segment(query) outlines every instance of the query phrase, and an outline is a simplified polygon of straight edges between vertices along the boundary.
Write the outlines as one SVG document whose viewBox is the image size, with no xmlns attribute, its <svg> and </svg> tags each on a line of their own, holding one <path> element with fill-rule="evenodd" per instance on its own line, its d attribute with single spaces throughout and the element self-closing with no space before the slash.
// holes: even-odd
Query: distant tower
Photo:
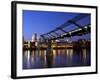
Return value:
<svg viewBox="0 0 100 80">
<path fill-rule="evenodd" d="M 36 33 L 32 35 L 32 41 L 35 42 L 37 41 L 37 34 Z"/>
</svg>

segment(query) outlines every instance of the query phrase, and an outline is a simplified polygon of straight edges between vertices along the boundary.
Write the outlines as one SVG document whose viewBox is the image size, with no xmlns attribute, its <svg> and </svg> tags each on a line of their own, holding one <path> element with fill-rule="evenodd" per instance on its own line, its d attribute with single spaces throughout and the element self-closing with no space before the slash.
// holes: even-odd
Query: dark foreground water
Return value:
<svg viewBox="0 0 100 80">
<path fill-rule="evenodd" d="M 32 69 L 47 68 L 51 68 L 66 67 L 73 67 L 78 66 L 76 67 L 81 66 L 88 66 L 92 65 L 89 63 L 91 63 L 90 50 L 86 49 L 75 50 L 71 49 L 61 49 L 57 50 L 53 50 L 51 54 L 50 55 L 46 55 L 46 50 L 38 50 L 40 51 L 36 50 L 31 51 L 29 50 L 25 50 L 23 53 L 23 69 Z"/>
</svg>

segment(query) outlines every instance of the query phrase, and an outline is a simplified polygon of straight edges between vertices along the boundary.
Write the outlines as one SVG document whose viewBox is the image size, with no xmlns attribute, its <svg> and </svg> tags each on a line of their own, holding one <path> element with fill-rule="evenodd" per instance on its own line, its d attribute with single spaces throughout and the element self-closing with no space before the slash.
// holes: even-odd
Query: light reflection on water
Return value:
<svg viewBox="0 0 100 80">
<path fill-rule="evenodd" d="M 25 50 L 23 53 L 23 69 L 34 69 L 38 68 L 36 69 L 43 68 L 51 68 L 64 67 L 68 67 L 83 66 L 90 66 L 90 50 L 86 49 L 77 50 L 69 49 L 60 49 L 58 50 L 53 50 L 51 54 L 48 56 L 46 52 L 46 50 L 38 50 L 40 51 L 36 50 L 31 51 L 29 50 Z"/>
</svg>

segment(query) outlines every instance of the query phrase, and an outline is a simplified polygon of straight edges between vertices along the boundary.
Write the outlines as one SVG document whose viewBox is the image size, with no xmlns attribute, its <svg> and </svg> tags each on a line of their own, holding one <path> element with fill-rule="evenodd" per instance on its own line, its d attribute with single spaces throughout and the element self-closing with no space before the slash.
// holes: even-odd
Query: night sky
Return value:
<svg viewBox="0 0 100 80">
<path fill-rule="evenodd" d="M 23 10 L 23 18 L 22 16 L 23 20 L 23 35 L 25 40 L 31 40 L 33 34 L 36 33 L 37 33 L 38 36 L 42 34 L 46 33 L 56 28 L 57 27 L 58 27 L 66 21 L 71 19 L 81 13 L 75 13 L 61 12 L 53 12 L 41 11 L 37 11 Z M 84 19 L 77 22 L 79 24 L 82 26 L 85 25 L 90 24 L 91 20 L 90 22 L 91 19 L 90 18 L 90 14 L 87 15 L 89 15 L 86 19 L 85 17 Z M 73 37 L 73 40 L 76 40 L 80 38 L 90 39 L 90 34 L 86 34 L 88 35 L 84 35 L 80 37 L 78 36 Z M 72 25 L 69 27 L 64 29 L 66 30 L 69 31 L 67 30 L 72 30 L 78 27 L 74 26 L 76 25 Z"/>
</svg>

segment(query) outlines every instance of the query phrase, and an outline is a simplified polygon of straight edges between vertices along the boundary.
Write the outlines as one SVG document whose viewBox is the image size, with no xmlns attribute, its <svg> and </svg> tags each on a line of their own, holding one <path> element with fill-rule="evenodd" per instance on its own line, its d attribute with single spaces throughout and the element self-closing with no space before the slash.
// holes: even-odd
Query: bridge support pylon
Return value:
<svg viewBox="0 0 100 80">
<path fill-rule="evenodd" d="M 51 40 L 48 40 L 47 46 L 48 44 L 47 51 L 47 55 L 51 55 L 52 53 L 52 44 Z"/>
<path fill-rule="evenodd" d="M 52 44 L 51 40 L 48 40 L 47 46 L 48 45 L 46 54 L 47 66 L 48 68 L 52 67 L 52 60 L 53 58 L 52 51 L 53 53 L 52 48 Z"/>
</svg>

